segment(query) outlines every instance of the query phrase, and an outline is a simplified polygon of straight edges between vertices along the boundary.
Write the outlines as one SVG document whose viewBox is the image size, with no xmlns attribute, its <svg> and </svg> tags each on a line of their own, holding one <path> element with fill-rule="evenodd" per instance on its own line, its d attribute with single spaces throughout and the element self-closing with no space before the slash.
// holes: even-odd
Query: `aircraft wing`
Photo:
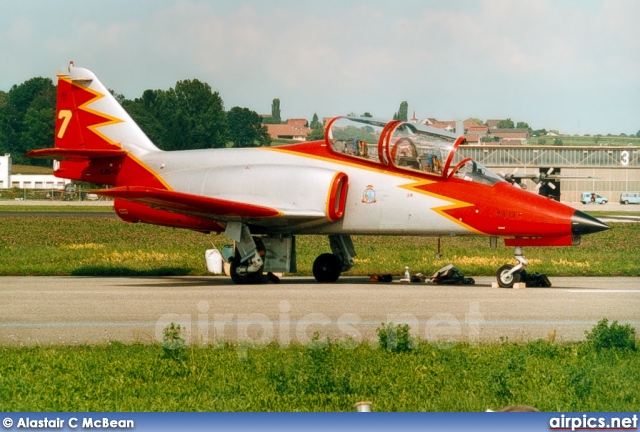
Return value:
<svg viewBox="0 0 640 432">
<path fill-rule="evenodd" d="M 81 161 L 104 158 L 124 156 L 127 155 L 127 151 L 119 149 L 76 149 L 54 148 L 48 148 L 46 149 L 33 150 L 24 155 L 25 157 L 39 159 L 53 159 L 61 161 Z"/>
<path fill-rule="evenodd" d="M 300 221 L 327 218 L 326 214 L 320 211 L 289 208 L 278 208 L 252 204 L 248 203 L 167 190 L 142 186 L 125 186 L 93 191 L 100 195 L 146 205 L 154 209 L 164 210 L 184 214 L 225 221 L 243 219 L 261 219 L 276 218 L 295 219 Z"/>
</svg>

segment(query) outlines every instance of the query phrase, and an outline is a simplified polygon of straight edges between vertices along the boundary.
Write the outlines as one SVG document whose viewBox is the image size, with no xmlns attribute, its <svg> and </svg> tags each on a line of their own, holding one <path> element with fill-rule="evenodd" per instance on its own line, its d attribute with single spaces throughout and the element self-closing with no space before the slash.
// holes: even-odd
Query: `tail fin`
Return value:
<svg viewBox="0 0 640 432">
<path fill-rule="evenodd" d="M 54 174 L 59 177 L 110 185 L 141 185 L 168 188 L 160 178 L 140 160 L 147 154 L 160 151 L 150 140 L 106 88 L 91 71 L 83 68 L 76 68 L 71 62 L 67 74 L 58 75 L 55 137 L 54 148 L 38 150 L 27 153 L 27 157 L 55 159 L 61 162 L 54 167 Z"/>
<path fill-rule="evenodd" d="M 55 148 L 67 149 L 117 150 L 122 149 L 139 157 L 151 151 L 159 150 L 149 139 L 92 72 L 86 69 L 74 67 L 71 62 L 68 74 L 59 75 L 56 115 Z"/>
</svg>

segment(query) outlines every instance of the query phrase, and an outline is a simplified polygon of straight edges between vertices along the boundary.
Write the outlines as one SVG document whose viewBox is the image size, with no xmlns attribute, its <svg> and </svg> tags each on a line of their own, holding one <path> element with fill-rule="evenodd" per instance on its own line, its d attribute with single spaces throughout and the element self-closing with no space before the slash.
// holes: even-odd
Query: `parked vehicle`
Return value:
<svg viewBox="0 0 640 432">
<path fill-rule="evenodd" d="M 607 198 L 597 193 L 593 192 L 583 192 L 581 198 L 581 202 L 584 204 L 594 203 L 595 204 L 605 204 L 609 201 L 608 200 Z"/>
<path fill-rule="evenodd" d="M 620 203 L 623 204 L 640 204 L 640 192 L 623 192 L 620 196 Z"/>
</svg>

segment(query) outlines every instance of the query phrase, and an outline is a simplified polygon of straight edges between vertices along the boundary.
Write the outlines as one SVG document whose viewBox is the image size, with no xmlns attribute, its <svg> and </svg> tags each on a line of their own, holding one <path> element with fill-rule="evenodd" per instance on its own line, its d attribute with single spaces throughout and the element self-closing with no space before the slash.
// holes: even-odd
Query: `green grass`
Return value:
<svg viewBox="0 0 640 432">
<path fill-rule="evenodd" d="M 640 354 L 637 350 L 601 349 L 587 342 L 562 344 L 540 340 L 521 345 L 507 342 L 474 346 L 467 344 L 435 345 L 419 339 L 409 351 L 396 353 L 353 341 L 322 342 L 316 339 L 310 344 L 281 347 L 274 343 L 253 347 L 230 344 L 184 348 L 169 357 L 164 346 L 115 343 L 91 346 L 0 347 L 0 411 L 353 411 L 355 401 L 371 400 L 375 411 L 482 411 L 515 404 L 529 404 L 545 411 L 634 411 L 640 404 Z M 0 274 L 51 275 L 188 275 L 207 275 L 203 254 L 213 243 L 219 248 L 228 242 L 225 237 L 141 224 L 127 224 L 116 219 L 15 216 L 0 218 Z M 489 249 L 487 238 L 442 238 L 444 259 L 435 261 L 436 239 L 412 237 L 357 237 L 353 238 L 358 252 L 356 267 L 347 274 L 401 273 L 405 266 L 429 274 L 450 261 L 468 275 L 494 274 L 500 264 L 513 261 L 512 248 Z M 609 231 L 584 237 L 582 246 L 571 248 L 526 248 L 531 270 L 556 275 L 640 275 L 636 252 L 640 246 L 640 224 L 619 224 Z M 320 253 L 330 251 L 326 237 L 306 236 L 297 238 L 300 274 L 310 274 L 312 261 Z"/>
<path fill-rule="evenodd" d="M 223 236 L 207 235 L 191 231 L 141 224 L 128 224 L 116 219 L 21 216 L 0 217 L 0 275 L 208 275 L 203 252 L 214 244 L 220 249 L 230 241 Z M 501 245 L 496 249 L 490 249 L 488 238 L 442 238 L 442 258 L 436 261 L 437 239 L 418 237 L 353 236 L 356 248 L 355 267 L 345 275 L 395 274 L 400 276 L 408 264 L 412 273 L 419 272 L 430 275 L 444 265 L 452 263 L 467 275 L 493 275 L 502 264 L 514 262 L 513 249 Z M 579 247 L 525 248 L 525 255 L 530 262 L 529 270 L 556 276 L 640 276 L 637 253 L 640 248 L 640 224 L 612 223 L 612 230 L 582 237 L 582 243 Z M 310 275 L 314 259 L 323 252 L 331 252 L 325 236 L 301 236 L 297 238 L 298 275 Z"/>
<path fill-rule="evenodd" d="M 25 205 L 0 205 L 0 216 L 4 213 L 10 212 L 14 213 L 18 212 L 23 213 L 49 213 L 53 212 L 58 213 L 109 213 L 115 215 L 112 205 L 63 205 L 39 205 L 35 206 Z"/>
<path fill-rule="evenodd" d="M 118 343 L 97 346 L 0 348 L 0 411 L 354 411 L 353 403 L 363 400 L 372 401 L 374 411 L 482 411 L 515 404 L 530 404 L 544 411 L 635 411 L 640 405 L 640 356 L 637 351 L 613 349 L 597 351 L 585 343 L 559 344 L 538 340 L 523 345 L 508 343 L 472 346 L 461 343 L 444 349 L 421 340 L 413 351 L 397 354 L 365 344 L 354 345 L 347 342 L 316 343 L 308 346 L 296 345 L 284 349 L 275 344 L 242 349 L 230 344 L 185 349 L 179 356 L 167 357 L 159 345 L 126 345 Z"/>
</svg>

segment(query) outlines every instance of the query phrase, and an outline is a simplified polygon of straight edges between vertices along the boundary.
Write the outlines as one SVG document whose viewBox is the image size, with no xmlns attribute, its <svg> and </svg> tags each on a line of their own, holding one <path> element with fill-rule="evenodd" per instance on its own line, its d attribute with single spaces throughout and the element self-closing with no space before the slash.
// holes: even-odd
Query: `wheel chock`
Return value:
<svg viewBox="0 0 640 432">
<path fill-rule="evenodd" d="M 526 288 L 526 283 L 522 282 L 518 282 L 520 283 L 514 283 L 512 287 L 510 288 L 515 289 L 521 289 Z M 501 288 L 498 282 L 492 282 L 491 285 L 492 288 Z"/>
</svg>

